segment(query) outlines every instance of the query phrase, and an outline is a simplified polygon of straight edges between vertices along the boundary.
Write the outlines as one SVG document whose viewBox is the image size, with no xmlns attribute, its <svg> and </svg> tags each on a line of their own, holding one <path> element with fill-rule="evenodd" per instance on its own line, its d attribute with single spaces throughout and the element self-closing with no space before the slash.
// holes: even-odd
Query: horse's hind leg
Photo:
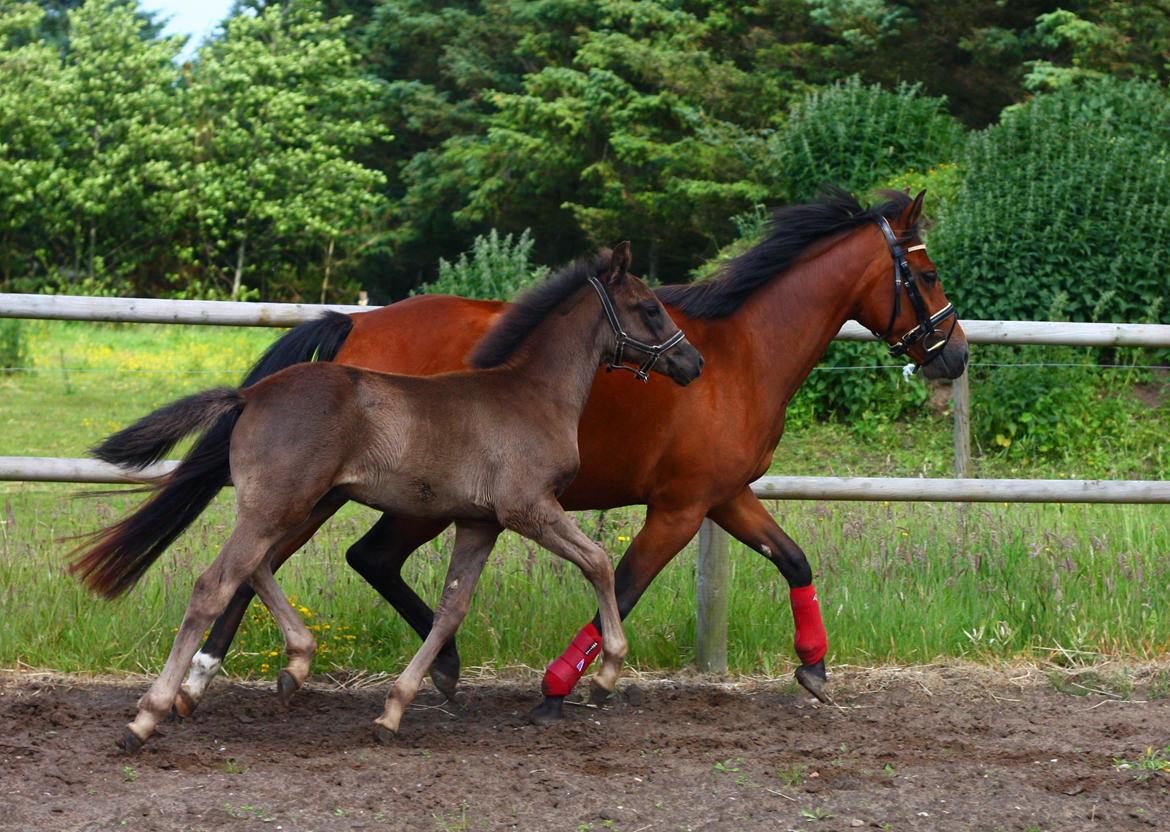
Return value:
<svg viewBox="0 0 1170 832">
<path fill-rule="evenodd" d="M 138 703 L 138 713 L 118 743 L 127 752 L 134 752 L 151 736 L 159 722 L 166 717 L 175 699 L 183 673 L 189 665 L 205 629 L 223 609 L 239 585 L 254 572 L 266 556 L 277 536 L 262 534 L 257 524 L 241 519 L 213 563 L 197 580 L 182 623 L 162 672 Z"/>
<path fill-rule="evenodd" d="M 185 679 L 174 701 L 174 712 L 181 717 L 191 717 L 210 684 L 220 669 L 227 651 L 242 622 L 243 617 L 255 592 L 250 584 L 245 583 L 238 588 L 225 609 L 216 619 L 203 646 L 193 657 Z M 312 536 L 324 522 L 344 504 L 346 499 L 330 494 L 317 505 L 308 519 L 273 548 L 269 562 L 273 573 Z"/>
<path fill-rule="evenodd" d="M 374 721 L 377 725 L 393 734 L 397 733 L 403 713 L 416 694 L 424 676 L 444 643 L 452 637 L 466 614 L 474 588 L 501 529 L 494 523 L 461 523 L 456 524 L 456 539 L 443 590 L 430 630 L 421 647 L 396 681 L 387 698 L 383 715 Z"/>
<path fill-rule="evenodd" d="M 533 540 L 555 554 L 576 564 L 593 586 L 597 596 L 601 629 L 602 651 L 601 662 L 593 681 L 595 686 L 608 694 L 614 691 L 620 674 L 621 665 L 628 648 L 614 592 L 614 572 L 607 554 L 598 544 L 588 538 L 555 500 L 551 499 L 540 505 L 508 514 L 506 525 Z"/>
</svg>

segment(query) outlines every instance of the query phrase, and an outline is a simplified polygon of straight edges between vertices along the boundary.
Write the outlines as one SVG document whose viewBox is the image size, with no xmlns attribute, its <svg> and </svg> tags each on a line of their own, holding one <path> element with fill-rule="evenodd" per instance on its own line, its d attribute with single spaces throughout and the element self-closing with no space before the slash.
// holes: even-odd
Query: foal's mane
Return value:
<svg viewBox="0 0 1170 832">
<path fill-rule="evenodd" d="M 730 260 L 720 267 L 715 277 L 698 283 L 666 286 L 656 290 L 659 299 L 694 319 L 716 319 L 733 314 L 757 289 L 787 269 L 809 247 L 820 240 L 873 223 L 881 216 L 893 222 L 912 201 L 910 196 L 900 191 L 883 191 L 884 201 L 865 209 L 853 195 L 842 189 L 828 186 L 817 201 L 778 208 L 774 213 L 765 239 L 744 253 Z M 912 228 L 904 232 L 910 237 L 918 229 Z"/>
<path fill-rule="evenodd" d="M 508 360 L 535 329 L 561 303 L 586 283 L 589 278 L 598 275 L 610 263 L 611 251 L 604 249 L 579 258 L 543 282 L 527 290 L 514 300 L 500 318 L 476 345 L 468 359 L 468 366 L 481 369 L 499 366 Z"/>
</svg>

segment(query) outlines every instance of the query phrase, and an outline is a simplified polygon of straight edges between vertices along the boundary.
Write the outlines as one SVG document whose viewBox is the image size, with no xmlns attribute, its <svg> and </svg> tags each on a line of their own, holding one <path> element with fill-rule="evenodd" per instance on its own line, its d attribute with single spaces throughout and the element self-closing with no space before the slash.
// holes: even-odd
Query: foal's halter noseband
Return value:
<svg viewBox="0 0 1170 832">
<path fill-rule="evenodd" d="M 670 338 L 658 345 L 650 345 L 629 336 L 622 328 L 615 309 L 602 284 L 596 277 L 590 277 L 589 282 L 597 292 L 607 319 L 613 331 L 616 341 L 614 352 L 607 365 L 607 372 L 617 369 L 630 371 L 643 382 L 647 382 L 649 373 L 662 355 L 685 339 L 685 335 L 680 328 Z M 623 355 L 627 345 L 645 353 L 647 357 L 638 368 L 623 363 Z"/>
<path fill-rule="evenodd" d="M 925 245 L 919 244 L 905 248 L 898 240 L 885 217 L 878 217 L 878 225 L 885 239 L 894 263 L 894 300 L 889 323 L 884 334 L 877 336 L 889 345 L 889 354 L 895 358 L 903 356 L 914 346 L 921 341 L 927 358 L 918 367 L 928 364 L 940 355 L 950 339 L 958 322 L 953 304 L 948 303 L 932 316 L 917 285 L 907 260 L 908 253 L 925 249 Z M 917 318 L 918 325 L 906 333 L 894 343 L 890 344 L 895 324 L 901 310 L 901 295 L 904 286 Z M 949 318 L 954 318 L 949 329 L 944 334 L 937 326 Z"/>
</svg>

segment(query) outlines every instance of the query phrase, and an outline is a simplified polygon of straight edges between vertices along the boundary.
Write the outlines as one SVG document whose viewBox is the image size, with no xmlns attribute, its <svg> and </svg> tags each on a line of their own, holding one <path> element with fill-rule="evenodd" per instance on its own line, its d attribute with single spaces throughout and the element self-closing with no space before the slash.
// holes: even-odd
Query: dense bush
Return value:
<svg viewBox="0 0 1170 832">
<path fill-rule="evenodd" d="M 884 185 L 903 171 L 926 171 L 940 163 L 949 162 L 962 150 L 965 133 L 960 123 L 945 111 L 945 98 L 925 96 L 920 85 L 903 84 L 893 90 L 865 84 L 856 77 L 810 93 L 792 109 L 782 128 L 771 139 L 769 149 L 778 192 L 786 194 L 788 202 L 804 202 L 814 197 L 823 183 L 830 183 L 857 192 Z"/>
<path fill-rule="evenodd" d="M 1170 294 L 1170 278 L 1165 261 L 1170 242 L 1170 94 L 1164 86 L 1144 82 L 1104 80 L 1043 95 L 1004 113 L 1000 123 L 972 136 L 961 164 L 963 175 L 959 193 L 947 218 L 931 237 L 931 254 L 947 277 L 949 293 L 963 317 L 991 319 L 1042 319 L 1058 295 L 1068 298 L 1063 311 L 1071 320 L 1138 321 L 1149 319 L 1151 307 Z"/>
<path fill-rule="evenodd" d="M 510 234 L 502 237 L 493 228 L 489 234 L 475 237 L 471 251 L 462 253 L 454 264 L 440 258 L 438 279 L 423 285 L 412 294 L 450 294 L 479 299 L 509 299 L 526 286 L 543 279 L 548 274 L 548 268 L 530 263 L 534 241 L 526 228 L 517 240 Z"/>
</svg>

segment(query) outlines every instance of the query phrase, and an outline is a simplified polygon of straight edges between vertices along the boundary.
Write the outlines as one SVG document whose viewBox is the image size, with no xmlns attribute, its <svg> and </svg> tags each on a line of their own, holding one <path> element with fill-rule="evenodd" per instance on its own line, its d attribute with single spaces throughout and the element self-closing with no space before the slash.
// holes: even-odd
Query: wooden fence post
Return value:
<svg viewBox="0 0 1170 832">
<path fill-rule="evenodd" d="M 727 671 L 728 596 L 729 571 L 728 536 L 718 525 L 706 518 L 701 525 L 698 538 L 696 664 L 700 672 L 721 674 Z"/>
<path fill-rule="evenodd" d="M 968 375 L 966 368 L 963 373 L 952 382 L 952 401 L 954 416 L 955 477 L 961 478 L 970 477 L 971 444 L 970 437 L 970 397 Z"/>
</svg>

